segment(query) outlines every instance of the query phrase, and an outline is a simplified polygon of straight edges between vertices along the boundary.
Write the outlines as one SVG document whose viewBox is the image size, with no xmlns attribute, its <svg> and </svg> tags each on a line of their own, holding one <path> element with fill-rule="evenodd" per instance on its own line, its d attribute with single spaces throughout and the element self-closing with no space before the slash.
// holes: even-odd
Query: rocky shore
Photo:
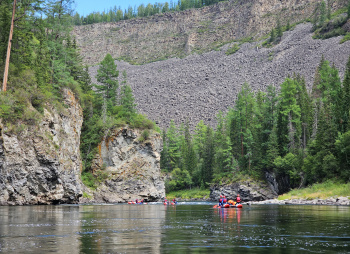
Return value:
<svg viewBox="0 0 350 254">
<path fill-rule="evenodd" d="M 261 201 L 249 201 L 245 203 L 249 205 L 255 204 L 275 204 L 282 205 L 286 204 L 295 205 L 327 205 L 346 206 L 350 206 L 350 197 L 331 197 L 333 198 L 321 199 L 288 199 L 284 200 L 272 199 Z"/>
</svg>

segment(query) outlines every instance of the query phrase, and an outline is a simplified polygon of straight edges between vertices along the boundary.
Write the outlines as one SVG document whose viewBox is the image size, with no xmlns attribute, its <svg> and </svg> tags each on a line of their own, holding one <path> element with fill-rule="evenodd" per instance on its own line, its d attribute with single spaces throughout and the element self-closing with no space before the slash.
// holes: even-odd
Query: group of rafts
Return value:
<svg viewBox="0 0 350 254">
<path fill-rule="evenodd" d="M 232 201 L 234 200 L 227 200 L 225 196 L 220 196 L 219 204 L 214 206 L 213 208 L 241 208 L 243 207 L 241 203 L 240 204 L 241 200 L 239 195 L 238 193 L 236 200 L 237 202 Z"/>
<path fill-rule="evenodd" d="M 214 205 L 213 208 L 243 208 L 242 204 L 238 203 L 235 203 L 234 201 L 230 200 L 228 201 L 232 201 L 232 203 L 229 203 L 229 202 L 225 204 L 219 205 Z"/>
<path fill-rule="evenodd" d="M 232 200 L 228 200 L 227 203 L 224 203 L 220 202 L 219 205 L 214 205 L 213 208 L 241 208 L 243 207 L 242 204 L 235 202 Z M 145 202 L 136 200 L 134 201 L 129 201 L 128 204 L 148 204 Z M 173 200 L 172 202 L 166 201 L 163 202 L 164 205 L 176 205 L 177 203 L 178 202 Z"/>
</svg>

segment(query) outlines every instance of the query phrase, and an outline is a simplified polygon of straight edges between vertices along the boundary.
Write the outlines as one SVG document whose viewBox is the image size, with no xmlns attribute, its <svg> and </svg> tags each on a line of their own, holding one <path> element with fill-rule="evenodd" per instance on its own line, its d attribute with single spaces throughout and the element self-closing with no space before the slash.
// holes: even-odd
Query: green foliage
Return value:
<svg viewBox="0 0 350 254">
<path fill-rule="evenodd" d="M 109 175 L 109 173 L 102 170 L 97 170 L 94 174 L 91 172 L 83 171 L 81 175 L 82 183 L 83 181 L 84 185 L 88 187 L 93 190 L 96 190 L 99 185 L 107 179 L 108 179 Z"/>
<path fill-rule="evenodd" d="M 330 179 L 322 183 L 315 183 L 306 188 L 302 189 L 295 189 L 285 194 L 278 197 L 279 200 L 290 199 L 301 199 L 299 198 L 308 199 L 313 199 L 324 198 L 322 199 L 333 197 L 346 196 L 350 196 L 350 183 L 344 183 L 336 179 Z"/>
<path fill-rule="evenodd" d="M 130 6 L 124 11 L 119 7 L 115 6 L 106 11 L 100 12 L 94 12 L 89 14 L 85 16 L 81 16 L 77 13 L 71 18 L 75 25 L 81 25 L 97 23 L 104 22 L 115 22 L 121 20 L 125 20 L 137 17 L 146 17 L 167 12 L 182 11 L 193 8 L 201 8 L 201 7 L 215 4 L 219 2 L 218 0 L 181 0 L 177 1 L 173 1 L 162 3 L 157 3 L 152 4 L 150 3 L 146 5 L 142 4 L 138 6 L 135 5 L 134 7 Z M 227 0 L 220 0 L 223 1 L 229 1 Z"/>
<path fill-rule="evenodd" d="M 341 44 L 349 40 L 350 40 L 350 32 L 347 32 L 344 36 L 340 41 L 340 45 Z"/>
<path fill-rule="evenodd" d="M 165 185 L 166 187 L 166 192 L 169 192 L 179 190 L 186 189 L 191 187 L 192 181 L 191 177 L 188 171 L 186 170 L 182 170 L 178 168 L 175 168 L 171 173 L 171 180 L 168 180 Z"/>
<path fill-rule="evenodd" d="M 98 186 L 98 182 L 97 180 L 91 172 L 82 172 L 81 178 L 83 183 L 85 183 L 83 184 L 93 190 L 97 190 L 96 189 Z"/>
<path fill-rule="evenodd" d="M 343 15 L 344 10 L 336 16 L 333 15 L 333 19 L 326 20 L 325 16 L 324 15 L 326 14 L 318 14 L 322 16 L 320 16 L 319 21 L 314 24 L 314 34 L 313 38 L 316 39 L 326 39 L 337 36 L 345 35 L 346 33 L 342 27 L 347 21 L 348 19 L 349 18 Z"/>
<path fill-rule="evenodd" d="M 83 192 L 83 198 L 92 199 L 92 196 L 85 192 Z"/>
<path fill-rule="evenodd" d="M 102 84 L 100 85 L 94 85 L 98 93 L 103 95 L 105 111 L 103 113 L 105 115 L 107 111 L 111 111 L 112 108 L 117 105 L 117 93 L 119 84 L 117 79 L 119 75 L 119 73 L 116 68 L 117 68 L 111 55 L 107 54 L 100 64 L 96 78 L 98 79 L 96 80 Z"/>
<path fill-rule="evenodd" d="M 166 194 L 168 199 L 171 200 L 174 198 L 189 199 L 206 199 L 208 198 L 210 194 L 210 190 L 208 189 L 193 188 L 191 189 L 179 190 L 177 191 L 167 192 L 167 194 Z"/>
<path fill-rule="evenodd" d="M 234 44 L 233 46 L 228 49 L 225 53 L 226 55 L 230 55 L 236 53 L 240 48 L 238 44 Z"/>
<path fill-rule="evenodd" d="M 149 130 L 147 129 L 143 131 L 139 139 L 140 142 L 144 142 L 145 141 L 149 138 L 150 134 Z"/>
</svg>

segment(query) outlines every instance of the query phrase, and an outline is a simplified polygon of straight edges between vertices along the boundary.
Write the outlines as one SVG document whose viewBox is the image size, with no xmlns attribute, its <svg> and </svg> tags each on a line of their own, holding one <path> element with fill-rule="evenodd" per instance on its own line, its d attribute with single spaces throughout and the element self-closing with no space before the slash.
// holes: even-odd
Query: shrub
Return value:
<svg viewBox="0 0 350 254">
<path fill-rule="evenodd" d="M 150 135 L 150 131 L 147 129 L 143 131 L 141 135 L 144 140 L 147 140 L 148 139 Z"/>
<path fill-rule="evenodd" d="M 230 55 L 236 53 L 240 48 L 238 44 L 234 44 L 234 46 L 228 49 L 225 53 L 226 55 Z"/>
<path fill-rule="evenodd" d="M 350 32 L 349 32 L 347 33 L 346 33 L 344 37 L 341 39 L 340 44 L 341 44 L 349 40 L 350 40 Z"/>
</svg>

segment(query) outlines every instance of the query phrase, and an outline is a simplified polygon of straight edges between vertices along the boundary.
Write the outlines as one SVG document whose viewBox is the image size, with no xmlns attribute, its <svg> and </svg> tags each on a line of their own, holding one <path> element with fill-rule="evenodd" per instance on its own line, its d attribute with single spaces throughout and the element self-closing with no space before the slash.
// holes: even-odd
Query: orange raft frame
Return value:
<svg viewBox="0 0 350 254">
<path fill-rule="evenodd" d="M 231 205 L 229 204 L 225 204 L 222 206 L 216 205 L 212 208 L 243 208 L 242 204 Z"/>
</svg>

